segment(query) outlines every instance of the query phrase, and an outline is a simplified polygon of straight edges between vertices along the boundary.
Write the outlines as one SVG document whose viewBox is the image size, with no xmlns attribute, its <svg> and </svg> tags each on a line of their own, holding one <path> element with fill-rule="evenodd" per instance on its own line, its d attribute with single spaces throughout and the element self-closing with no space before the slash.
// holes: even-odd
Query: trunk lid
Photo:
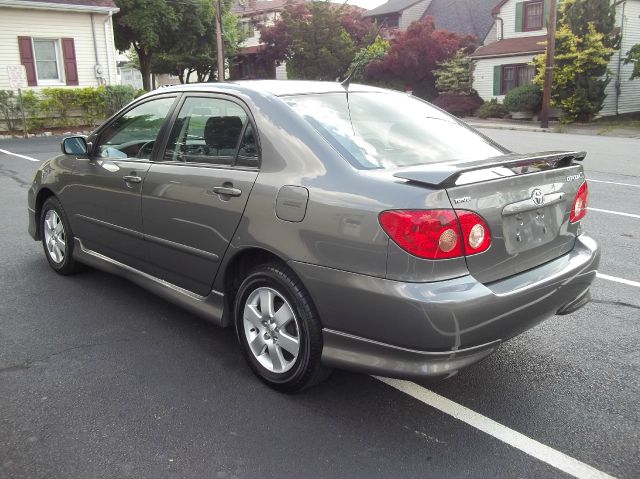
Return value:
<svg viewBox="0 0 640 479">
<path fill-rule="evenodd" d="M 569 220 L 573 203 L 584 176 L 582 166 L 574 162 L 583 160 L 584 152 L 546 152 L 527 155 L 511 154 L 483 161 L 430 165 L 396 172 L 394 176 L 414 182 L 445 189 L 455 210 L 467 210 L 475 212 L 484 218 L 489 226 L 492 240 L 490 248 L 482 253 L 465 257 L 469 271 L 480 282 L 488 283 L 517 274 L 552 260 L 567 253 L 573 248 L 578 230 L 578 223 L 572 225 Z"/>
</svg>

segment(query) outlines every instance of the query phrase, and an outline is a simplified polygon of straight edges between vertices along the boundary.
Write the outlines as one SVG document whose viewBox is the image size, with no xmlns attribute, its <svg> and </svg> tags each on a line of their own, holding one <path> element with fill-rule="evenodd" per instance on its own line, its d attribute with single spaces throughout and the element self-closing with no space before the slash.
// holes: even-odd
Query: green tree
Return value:
<svg viewBox="0 0 640 479">
<path fill-rule="evenodd" d="M 619 46 L 620 36 L 615 26 L 616 5 L 621 2 L 608 0 L 563 0 L 560 10 L 562 17 L 563 23 L 567 25 L 573 33 L 581 37 L 586 36 L 589 32 L 589 24 L 593 23 L 596 31 L 604 35 L 603 41 L 606 47 L 616 48 Z"/>
<path fill-rule="evenodd" d="M 349 68 L 349 72 L 352 72 L 351 77 L 351 82 L 366 82 L 367 80 L 365 73 L 368 66 L 371 62 L 382 60 L 388 52 L 390 48 L 390 42 L 378 36 L 373 43 L 367 47 L 363 48 L 359 50 Z"/>
<path fill-rule="evenodd" d="M 126 51 L 132 48 L 137 54 L 143 81 L 143 86 L 146 91 L 151 89 L 150 77 L 151 73 L 151 63 L 156 53 L 164 51 L 168 45 L 169 34 L 176 31 L 180 18 L 174 7 L 175 3 L 170 4 L 163 0 L 115 0 L 120 10 L 114 17 L 114 32 L 116 48 L 121 51 Z"/>
<path fill-rule="evenodd" d="M 216 9 L 214 0 L 201 0 L 200 3 L 187 2 L 176 4 L 176 10 L 179 14 L 183 24 L 189 25 L 188 30 L 180 30 L 170 33 L 168 42 L 170 46 L 156 56 L 152 64 L 152 72 L 157 73 L 170 73 L 179 77 L 182 83 L 188 83 L 195 72 L 197 82 L 212 81 L 218 77 L 217 64 L 216 29 L 215 17 Z M 240 30 L 238 17 L 230 12 L 233 0 L 222 1 L 223 13 L 222 19 L 224 36 L 223 37 L 225 58 L 234 58 L 243 39 Z"/>
<path fill-rule="evenodd" d="M 633 69 L 632 74 L 630 78 L 632 80 L 636 78 L 640 78 L 640 44 L 635 44 L 630 50 L 627 54 L 624 63 L 626 64 L 633 63 Z"/>
<path fill-rule="evenodd" d="M 562 109 L 562 120 L 566 122 L 589 121 L 601 111 L 606 97 L 605 89 L 610 80 L 608 73 L 608 64 L 619 43 L 619 36 L 615 28 L 615 4 L 610 4 L 609 0 L 565 0 L 559 5 L 557 25 L 555 63 L 552 90 L 552 106 Z M 546 53 L 533 59 L 538 71 L 533 82 L 541 86 L 544 84 L 544 76 Z"/>
<path fill-rule="evenodd" d="M 261 38 L 266 46 L 265 59 L 279 63 L 286 61 L 288 77 L 298 79 L 321 80 L 334 80 L 345 75 L 358 49 L 366 44 L 373 27 L 371 21 L 364 21 L 359 13 L 343 6 L 334 4 L 327 0 L 318 0 L 310 3 L 288 5 L 283 11 L 280 19 L 273 25 L 260 28 Z"/>
<path fill-rule="evenodd" d="M 436 87 L 439 93 L 449 93 L 470 94 L 474 93 L 473 86 L 473 78 L 474 62 L 463 50 L 459 50 L 453 58 L 444 62 L 438 63 L 438 67 L 434 72 L 436 80 Z"/>
<path fill-rule="evenodd" d="M 355 54 L 355 50 L 352 39 L 341 23 L 338 10 L 327 1 L 319 1 L 312 4 L 310 8 L 310 15 L 296 21 L 285 12 L 282 17 L 288 27 L 291 37 L 291 56 L 287 61 L 287 72 L 289 77 L 293 79 L 324 80 L 335 80 L 347 70 Z"/>
<path fill-rule="evenodd" d="M 596 31 L 595 25 L 591 23 L 587 34 L 581 37 L 573 33 L 567 25 L 560 26 L 556 34 L 556 50 L 552 92 L 552 105 L 562 110 L 562 118 L 563 122 L 590 121 L 601 110 L 606 97 L 605 89 L 610 80 L 608 76 L 604 78 L 610 58 L 615 50 L 604 45 L 604 35 Z M 544 83 L 545 55 L 541 55 L 533 59 L 538 72 L 533 82 L 541 87 Z"/>
</svg>

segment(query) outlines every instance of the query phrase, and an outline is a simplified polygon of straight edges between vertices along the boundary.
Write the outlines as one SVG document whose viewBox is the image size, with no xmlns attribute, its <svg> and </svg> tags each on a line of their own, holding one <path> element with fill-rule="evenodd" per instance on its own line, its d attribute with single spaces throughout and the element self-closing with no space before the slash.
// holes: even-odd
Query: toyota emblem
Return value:
<svg viewBox="0 0 640 479">
<path fill-rule="evenodd" d="M 545 200 L 545 196 L 543 192 L 539 189 L 535 189 L 532 194 L 532 199 L 535 205 L 540 206 L 544 204 Z"/>
</svg>

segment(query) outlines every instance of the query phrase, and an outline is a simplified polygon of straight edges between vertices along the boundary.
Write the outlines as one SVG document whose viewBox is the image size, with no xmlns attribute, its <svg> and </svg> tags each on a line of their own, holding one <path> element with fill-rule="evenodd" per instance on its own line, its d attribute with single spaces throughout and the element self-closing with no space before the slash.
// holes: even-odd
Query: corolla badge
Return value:
<svg viewBox="0 0 640 479">
<path fill-rule="evenodd" d="M 545 196 L 543 192 L 539 189 L 535 189 L 534 191 L 533 189 L 532 197 L 531 197 L 535 205 L 536 205 L 540 206 L 544 204 L 545 200 Z"/>
</svg>

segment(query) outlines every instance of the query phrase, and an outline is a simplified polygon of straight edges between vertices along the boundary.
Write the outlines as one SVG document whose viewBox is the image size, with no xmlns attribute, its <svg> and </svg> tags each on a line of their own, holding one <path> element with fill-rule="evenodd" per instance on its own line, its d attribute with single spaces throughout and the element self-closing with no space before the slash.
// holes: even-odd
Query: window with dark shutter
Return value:
<svg viewBox="0 0 640 479">
<path fill-rule="evenodd" d="M 68 85 L 78 85 L 79 83 L 75 51 L 74 40 L 73 38 L 62 38 L 62 47 L 64 67 L 66 83 Z"/>
<path fill-rule="evenodd" d="M 31 38 L 29 37 L 19 36 L 18 41 L 19 51 L 21 64 L 24 65 L 26 72 L 28 86 L 37 86 L 37 80 L 35 64 L 35 60 Z"/>
<path fill-rule="evenodd" d="M 543 28 L 544 6 L 544 1 L 533 1 L 531 2 L 525 2 L 523 10 L 523 31 L 541 30 Z"/>
<path fill-rule="evenodd" d="M 534 76 L 535 76 L 535 69 L 533 66 L 525 64 L 514 64 L 510 65 L 501 65 L 501 71 L 500 94 L 504 95 L 515 88 L 524 85 L 531 84 Z"/>
</svg>

